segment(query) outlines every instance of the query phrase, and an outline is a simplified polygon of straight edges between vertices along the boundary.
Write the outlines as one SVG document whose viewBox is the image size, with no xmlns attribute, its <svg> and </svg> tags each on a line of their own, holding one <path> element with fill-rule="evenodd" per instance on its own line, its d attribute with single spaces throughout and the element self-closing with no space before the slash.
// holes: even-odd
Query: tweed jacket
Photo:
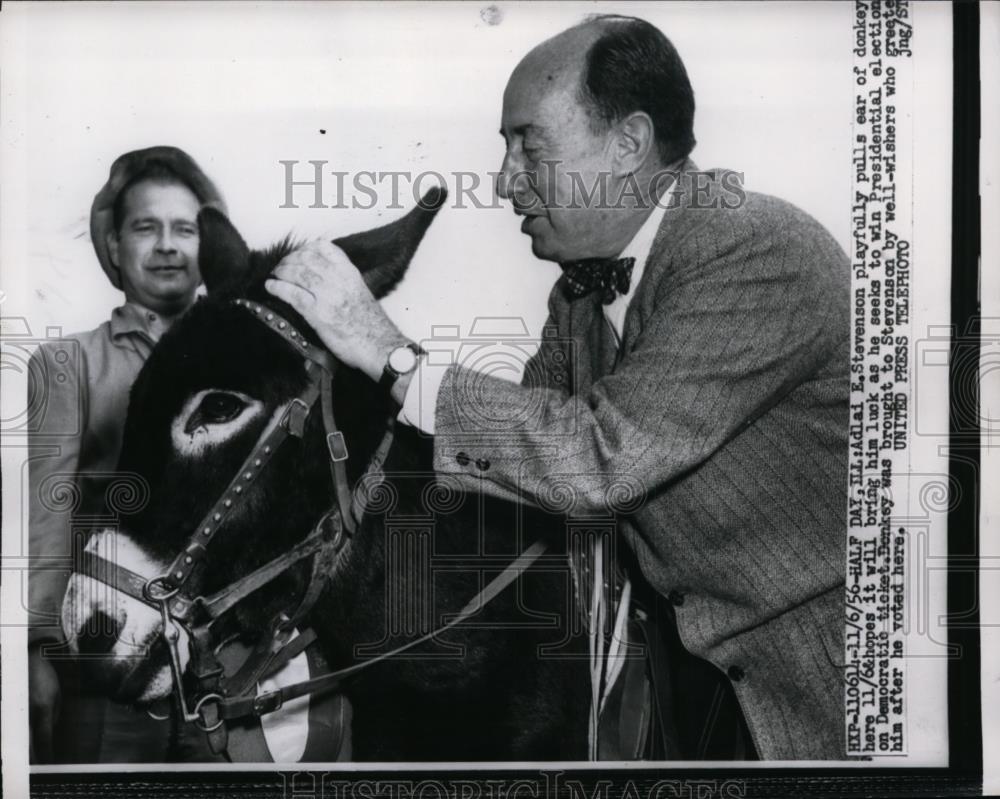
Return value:
<svg viewBox="0 0 1000 799">
<path fill-rule="evenodd" d="M 762 759 L 844 758 L 844 599 L 848 428 L 849 259 L 822 225 L 792 205 L 770 196 L 727 191 L 725 172 L 694 173 L 688 161 L 673 205 L 666 211 L 627 314 L 620 348 L 616 348 L 596 295 L 569 302 L 555 286 L 545 335 L 520 385 L 455 365 L 445 372 L 435 407 L 435 471 L 452 476 L 466 489 L 545 506 L 556 500 L 572 515 L 616 514 L 617 528 L 652 588 L 674 599 L 679 633 L 686 648 L 728 673 Z"/>
</svg>

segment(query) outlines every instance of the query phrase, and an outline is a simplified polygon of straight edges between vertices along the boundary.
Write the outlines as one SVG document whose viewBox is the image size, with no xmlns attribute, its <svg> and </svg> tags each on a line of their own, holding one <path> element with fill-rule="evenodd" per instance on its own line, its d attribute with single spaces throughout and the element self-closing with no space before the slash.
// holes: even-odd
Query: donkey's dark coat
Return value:
<svg viewBox="0 0 1000 799">
<path fill-rule="evenodd" d="M 569 652 L 570 587 L 564 568 L 531 571 L 473 619 L 405 656 L 373 666 L 344 687 L 354 706 L 353 750 L 361 760 L 514 760 L 583 759 L 590 692 L 583 660 L 539 655 L 539 647 L 548 644 L 564 655 Z M 262 289 L 264 277 L 293 246 L 288 240 L 264 253 L 251 252 L 225 217 L 208 208 L 201 215 L 201 267 L 209 292 L 160 341 L 132 389 L 120 468 L 143 475 L 151 487 L 151 503 L 123 522 L 133 539 L 157 558 L 172 561 L 199 519 L 224 490 L 266 423 L 262 417 L 234 437 L 195 458 L 180 456 L 171 445 L 170 427 L 189 397 L 204 389 L 238 392 L 264 402 L 267 417 L 305 383 L 304 362 L 285 341 L 230 301 L 238 296 L 268 304 L 304 332 L 308 330 L 301 317 Z M 369 655 L 396 647 L 424 631 L 414 620 L 424 617 L 434 627 L 464 606 L 500 568 L 544 532 L 558 543 L 562 521 L 475 495 L 451 495 L 446 484 L 437 483 L 431 469 L 431 440 L 400 424 L 385 469 L 396 504 L 369 512 L 342 556 L 310 618 L 328 662 L 336 668 L 356 661 L 358 645 L 369 645 Z M 230 522 L 220 531 L 186 589 L 192 594 L 215 591 L 284 551 L 307 534 L 333 500 L 319 407 L 310 415 L 305 438 L 284 443 Z M 378 297 L 396 285 L 444 196 L 428 197 L 406 217 L 380 230 L 339 240 Z M 335 412 L 350 452 L 347 470 L 352 484 L 361 477 L 392 412 L 384 395 L 366 376 L 342 367 L 335 377 Z M 279 609 L 294 607 L 308 572 L 303 564 L 240 605 L 230 628 L 252 639 Z M 467 568 L 430 574 L 418 564 L 431 561 L 438 567 L 450 557 L 467 562 Z M 486 569 L 475 569 L 477 554 L 494 558 Z"/>
</svg>

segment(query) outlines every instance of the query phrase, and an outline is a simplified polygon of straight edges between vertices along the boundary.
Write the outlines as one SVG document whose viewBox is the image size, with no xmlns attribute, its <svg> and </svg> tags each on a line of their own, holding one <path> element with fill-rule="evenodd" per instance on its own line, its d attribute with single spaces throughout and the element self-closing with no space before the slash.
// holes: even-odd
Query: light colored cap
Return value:
<svg viewBox="0 0 1000 799">
<path fill-rule="evenodd" d="M 118 289 L 122 288 L 120 271 L 112 263 L 106 237 L 114 228 L 114 204 L 122 189 L 137 175 L 153 162 L 160 162 L 177 174 L 178 178 L 189 186 L 203 205 L 212 205 L 227 214 L 225 202 L 218 188 L 191 157 L 181 149 L 170 146 L 156 146 L 126 153 L 118 157 L 111 166 L 109 179 L 95 197 L 91 208 L 90 223 L 91 240 L 102 268 L 113 285 Z"/>
</svg>

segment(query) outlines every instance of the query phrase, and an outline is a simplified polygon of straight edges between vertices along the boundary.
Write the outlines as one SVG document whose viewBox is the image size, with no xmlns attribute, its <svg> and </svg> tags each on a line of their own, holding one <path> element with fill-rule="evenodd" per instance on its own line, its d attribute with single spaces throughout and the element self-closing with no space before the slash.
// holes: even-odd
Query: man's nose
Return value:
<svg viewBox="0 0 1000 799">
<path fill-rule="evenodd" d="M 505 156 L 501 165 L 501 169 L 497 176 L 495 188 L 497 196 L 503 199 L 513 200 L 519 195 L 523 197 L 530 186 L 529 176 L 520 161 L 508 152 Z"/>
<path fill-rule="evenodd" d="M 168 228 L 164 228 L 160 233 L 157 239 L 156 246 L 157 251 L 163 253 L 169 253 L 176 252 L 176 246 L 171 232 Z"/>
</svg>

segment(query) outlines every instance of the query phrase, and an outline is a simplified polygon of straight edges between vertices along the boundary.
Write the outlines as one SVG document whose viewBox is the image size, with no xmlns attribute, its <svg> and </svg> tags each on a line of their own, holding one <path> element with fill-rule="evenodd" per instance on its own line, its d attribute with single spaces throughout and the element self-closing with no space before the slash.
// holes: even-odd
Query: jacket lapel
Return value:
<svg viewBox="0 0 1000 799">
<path fill-rule="evenodd" d="M 601 362 L 600 325 L 601 321 L 597 295 L 593 295 L 575 300 L 569 304 L 570 324 L 570 334 L 575 352 L 574 357 L 576 368 L 575 379 L 572 386 L 574 393 L 581 395 L 586 394 L 595 380 L 602 375 Z"/>
</svg>

